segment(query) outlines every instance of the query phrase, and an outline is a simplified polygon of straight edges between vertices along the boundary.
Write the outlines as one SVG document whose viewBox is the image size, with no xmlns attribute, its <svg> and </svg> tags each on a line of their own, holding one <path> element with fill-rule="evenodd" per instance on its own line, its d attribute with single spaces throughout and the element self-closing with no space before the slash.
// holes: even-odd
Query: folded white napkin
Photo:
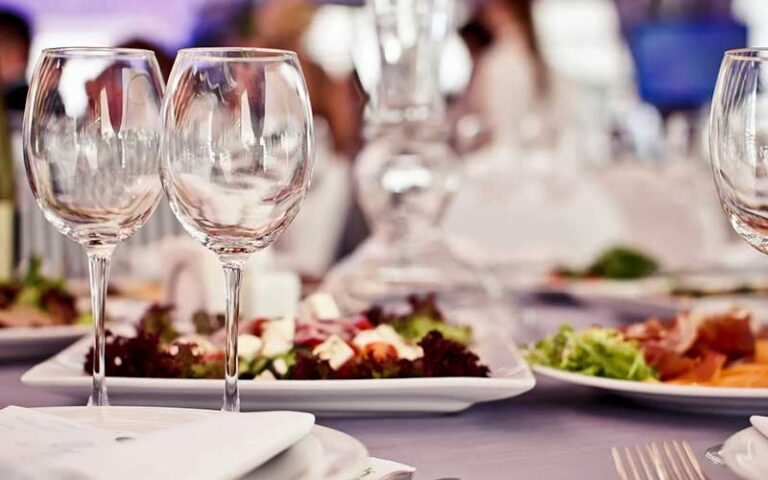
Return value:
<svg viewBox="0 0 768 480">
<path fill-rule="evenodd" d="M 239 478 L 256 468 L 308 435 L 314 424 L 314 415 L 295 412 L 267 412 L 214 415 L 170 429 L 140 435 L 130 441 L 118 442 L 114 432 L 84 425 L 32 410 L 18 407 L 8 407 L 0 411 L 0 477 L 21 480 L 58 479 L 94 479 L 109 478 L 113 480 L 157 479 L 182 478 L 186 479 L 225 480 Z"/>
<path fill-rule="evenodd" d="M 768 437 L 768 417 L 754 415 L 750 417 L 750 421 L 753 427 L 765 436 Z"/>
</svg>

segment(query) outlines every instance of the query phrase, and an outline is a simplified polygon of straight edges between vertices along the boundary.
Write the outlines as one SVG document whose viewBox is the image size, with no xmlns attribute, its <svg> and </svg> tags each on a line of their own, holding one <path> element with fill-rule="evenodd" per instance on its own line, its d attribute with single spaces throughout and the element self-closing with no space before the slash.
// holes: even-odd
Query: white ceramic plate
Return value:
<svg viewBox="0 0 768 480">
<path fill-rule="evenodd" d="M 728 438 L 720 452 L 720 455 L 730 469 L 743 478 L 751 480 L 764 480 L 768 478 L 768 439 L 754 428 L 751 427 L 740 431 Z"/>
<path fill-rule="evenodd" d="M 525 393 L 535 386 L 535 378 L 516 348 L 506 343 L 502 345 L 493 344 L 489 341 L 473 349 L 492 370 L 492 378 L 455 377 L 360 380 L 284 380 L 280 381 L 244 380 L 240 382 L 241 407 L 245 410 L 259 410 L 282 409 L 306 411 L 318 414 L 338 414 L 351 415 L 410 412 L 454 412 L 463 410 L 476 403 L 513 397 Z M 112 377 L 107 380 L 111 403 L 118 405 L 152 405 L 203 408 L 220 408 L 224 380 L 132 378 Z M 52 358 L 34 367 L 23 375 L 22 382 L 26 385 L 77 398 L 84 402 L 90 392 L 90 378 L 83 372 L 82 363 L 89 346 L 89 339 L 84 339 Z"/>
<path fill-rule="evenodd" d="M 672 285 L 671 281 L 668 277 L 659 276 L 633 280 L 589 279 L 569 282 L 565 282 L 561 285 L 556 285 L 552 288 L 559 288 L 577 297 L 587 299 L 594 298 L 598 299 L 603 297 L 614 298 L 634 299 L 639 298 L 660 297 L 669 295 Z"/>
<path fill-rule="evenodd" d="M 549 290 L 569 294 L 593 306 L 608 308 L 622 314 L 636 316 L 650 313 L 654 315 L 673 315 L 678 309 L 724 309 L 730 306 L 736 305 L 748 308 L 759 314 L 768 312 L 765 296 L 736 294 L 708 295 L 697 298 L 671 295 L 675 286 L 690 288 L 697 288 L 713 292 L 732 289 L 747 285 L 763 288 L 766 280 L 749 271 L 727 271 L 725 272 L 702 272 L 652 277 L 644 279 L 623 281 L 598 279 L 568 282 L 551 286 Z"/>
<path fill-rule="evenodd" d="M 668 409 L 702 413 L 736 415 L 768 413 L 768 388 L 744 388 L 689 386 L 619 380 L 596 377 L 558 370 L 553 368 L 536 365 L 532 368 L 536 374 L 564 382 L 602 390 L 646 404 Z"/>
<path fill-rule="evenodd" d="M 0 361 L 26 359 L 46 356 L 58 351 L 85 335 L 92 329 L 90 325 L 63 325 L 59 326 L 28 328 L 8 328 L 0 329 Z"/>
<path fill-rule="evenodd" d="M 590 298 L 608 297 L 617 298 L 670 298 L 671 293 L 677 288 L 697 289 L 713 293 L 737 289 L 744 286 L 752 286 L 756 288 L 766 288 L 766 282 L 762 272 L 739 270 L 714 270 L 683 273 L 664 273 L 650 277 L 630 280 L 588 279 L 569 281 L 552 284 L 551 288 L 561 289 L 579 297 Z"/>
<path fill-rule="evenodd" d="M 309 436 L 260 467 L 245 478 L 251 480 L 283 480 L 287 478 L 298 480 L 348 480 L 357 478 L 367 465 L 368 455 L 366 448 L 354 438 L 341 432 L 317 425 L 312 430 Z M 174 427 L 210 415 L 218 414 L 218 411 L 168 408 L 134 407 L 50 407 L 36 409 L 42 412 L 63 418 L 78 421 L 95 427 L 122 432 L 146 433 Z"/>
<path fill-rule="evenodd" d="M 29 328 L 0 328 L 0 361 L 17 360 L 37 358 L 43 358 L 60 351 L 80 338 L 92 331 L 92 325 L 61 325 Z M 124 298 L 108 298 L 107 303 L 107 317 L 117 323 L 129 323 L 139 318 L 149 304 L 148 301 Z M 85 309 L 88 305 L 79 307 Z"/>
</svg>

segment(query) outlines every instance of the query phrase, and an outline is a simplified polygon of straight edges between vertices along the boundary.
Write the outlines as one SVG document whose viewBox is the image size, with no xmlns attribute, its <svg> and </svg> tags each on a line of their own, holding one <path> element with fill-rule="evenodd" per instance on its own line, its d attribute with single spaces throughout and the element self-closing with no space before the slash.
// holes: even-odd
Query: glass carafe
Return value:
<svg viewBox="0 0 768 480">
<path fill-rule="evenodd" d="M 370 5 L 375 19 L 380 67 L 378 81 L 371 95 L 367 111 L 367 144 L 356 160 L 355 173 L 358 199 L 372 232 L 371 236 L 351 255 L 330 272 L 323 287 L 335 294 L 343 307 L 352 310 L 391 300 L 396 301 L 407 295 L 431 292 L 450 295 L 453 300 L 484 288 L 484 278 L 468 263 L 460 260 L 445 240 L 440 229 L 441 220 L 459 183 L 461 162 L 449 142 L 444 101 L 439 86 L 439 65 L 445 39 L 452 30 L 454 0 L 371 0 Z"/>
</svg>

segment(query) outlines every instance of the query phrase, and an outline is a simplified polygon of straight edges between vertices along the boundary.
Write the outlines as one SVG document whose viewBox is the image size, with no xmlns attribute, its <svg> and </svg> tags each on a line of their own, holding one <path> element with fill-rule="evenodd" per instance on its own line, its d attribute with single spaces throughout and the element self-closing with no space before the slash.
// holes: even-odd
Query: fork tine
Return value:
<svg viewBox="0 0 768 480">
<path fill-rule="evenodd" d="M 703 472 L 699 463 L 696 457 L 687 441 L 682 441 L 682 446 L 686 456 L 695 470 L 697 480 L 707 480 L 706 476 Z"/>
<path fill-rule="evenodd" d="M 635 464 L 631 451 L 628 447 L 624 447 L 624 452 L 629 464 L 635 480 L 642 480 Z"/>
<path fill-rule="evenodd" d="M 654 441 L 648 445 L 646 447 L 652 460 L 657 474 L 660 480 L 669 480 L 670 477 L 668 473 L 667 468 L 663 460 L 663 458 L 657 445 Z"/>
<path fill-rule="evenodd" d="M 636 446 L 635 448 L 637 456 L 639 457 L 643 470 L 647 479 L 654 480 L 654 478 L 649 468 L 645 458 L 640 447 Z"/>
<path fill-rule="evenodd" d="M 620 480 L 629 480 L 626 473 L 619 451 L 616 447 L 612 447 L 611 452 L 614 462 L 615 467 L 618 475 L 619 475 Z"/>
<path fill-rule="evenodd" d="M 661 448 L 655 441 L 645 445 L 644 449 L 640 446 L 629 447 L 618 448 L 611 446 L 611 453 L 617 473 L 620 480 L 708 480 L 701 467 L 689 443 L 685 441 L 672 440 L 660 442 Z"/>
<path fill-rule="evenodd" d="M 681 475 L 678 466 L 670 447 L 668 442 L 662 442 L 663 451 L 664 451 L 667 461 L 670 465 L 672 469 L 675 480 L 685 480 Z"/>
<path fill-rule="evenodd" d="M 690 463 L 679 442 L 675 440 L 671 442 L 677 457 L 676 457 L 682 466 L 685 473 L 685 478 L 689 480 L 696 480 L 696 474 L 693 469 L 690 465 Z"/>
</svg>

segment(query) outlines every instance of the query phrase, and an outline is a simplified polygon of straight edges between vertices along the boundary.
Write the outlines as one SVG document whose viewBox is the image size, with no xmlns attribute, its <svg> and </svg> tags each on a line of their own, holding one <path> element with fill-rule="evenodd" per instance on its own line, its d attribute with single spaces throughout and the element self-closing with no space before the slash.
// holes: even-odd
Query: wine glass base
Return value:
<svg viewBox="0 0 768 480">
<path fill-rule="evenodd" d="M 108 397 L 104 394 L 100 396 L 96 396 L 92 395 L 88 397 L 87 406 L 104 407 L 110 406 L 108 399 Z"/>
<path fill-rule="evenodd" d="M 221 410 L 223 412 L 236 413 L 240 412 L 240 408 L 241 408 L 239 392 L 236 391 L 232 397 L 227 397 L 228 392 L 225 393 Z"/>
</svg>

